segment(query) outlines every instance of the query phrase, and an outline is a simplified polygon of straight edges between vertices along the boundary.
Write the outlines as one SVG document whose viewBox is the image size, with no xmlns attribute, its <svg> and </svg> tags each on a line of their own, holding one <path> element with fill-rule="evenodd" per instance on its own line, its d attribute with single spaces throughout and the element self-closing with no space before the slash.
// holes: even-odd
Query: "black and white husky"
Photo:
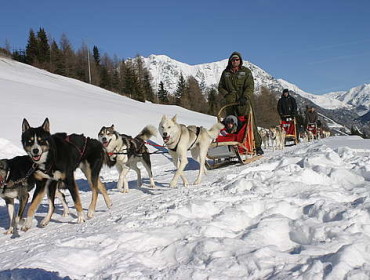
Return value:
<svg viewBox="0 0 370 280">
<path fill-rule="evenodd" d="M 173 160 L 173 162 L 177 170 L 173 178 L 170 183 L 170 187 L 176 187 L 179 177 L 181 177 L 185 186 L 189 184 L 183 172 L 188 162 L 187 156 L 187 152 L 189 149 L 194 160 L 198 161 L 200 165 L 199 172 L 194 184 L 198 184 L 201 182 L 202 176 L 206 171 L 205 165 L 206 157 L 211 141 L 217 137 L 220 131 L 225 126 L 221 123 L 215 123 L 208 131 L 206 128 L 194 126 L 195 125 L 186 126 L 177 122 L 177 116 L 170 118 L 164 115 L 159 124 L 159 131 L 167 148 Z"/>
<path fill-rule="evenodd" d="M 116 166 L 119 174 L 119 178 L 117 184 L 117 188 L 122 192 L 128 193 L 128 181 L 126 177 L 127 173 L 131 169 L 135 170 L 137 174 L 137 185 L 139 188 L 142 184 L 141 172 L 137 165 L 137 163 L 141 162 L 145 168 L 150 179 L 150 187 L 155 187 L 154 181 L 151 168 L 150 154 L 148 149 L 145 144 L 146 141 L 157 134 L 157 130 L 151 125 L 146 126 L 135 138 L 124 134 L 121 134 L 114 129 L 114 125 L 108 127 L 103 126 L 98 134 L 98 139 L 103 145 L 107 153 L 108 158 L 107 163 L 108 167 Z"/>
<path fill-rule="evenodd" d="M 49 207 L 47 215 L 40 224 L 45 227 L 49 222 L 55 209 L 54 202 L 55 194 L 58 186 L 58 182 L 62 182 L 69 191 L 74 202 L 78 217 L 78 223 L 84 222 L 85 219 L 77 185 L 74 178 L 74 171 L 79 167 L 85 175 L 92 191 L 92 198 L 88 212 L 89 219 L 94 216 L 99 191 L 101 192 L 108 208 L 112 205 L 104 185 L 99 178 L 99 174 L 105 159 L 105 152 L 103 146 L 98 140 L 76 134 L 67 135 L 66 133 L 62 133 L 50 134 L 50 125 L 47 117 L 40 127 L 35 128 L 30 126 L 26 119 L 23 120 L 22 127 L 22 143 L 24 149 L 37 167 L 34 177 L 42 183 L 36 185 L 36 187 L 31 204 L 28 210 L 27 219 L 21 230 L 28 230 L 32 225 L 32 221 L 35 213 L 47 189 L 49 203 Z"/>
</svg>

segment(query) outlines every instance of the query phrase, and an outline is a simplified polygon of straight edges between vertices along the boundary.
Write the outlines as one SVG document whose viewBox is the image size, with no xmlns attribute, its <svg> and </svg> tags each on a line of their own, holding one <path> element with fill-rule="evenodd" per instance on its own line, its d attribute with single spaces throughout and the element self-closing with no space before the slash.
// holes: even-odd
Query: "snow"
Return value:
<svg viewBox="0 0 370 280">
<path fill-rule="evenodd" d="M 200 186 L 169 188 L 168 185 L 174 173 L 174 168 L 167 154 L 152 155 L 153 172 L 157 188 L 149 189 L 145 170 L 143 175 L 145 186 L 136 188 L 135 172 L 129 172 L 129 194 L 123 194 L 116 190 L 117 171 L 104 167 L 101 173 L 114 206 L 108 210 L 99 195 L 96 216 L 81 224 L 76 223 L 77 218 L 70 195 L 66 192 L 67 198 L 72 214 L 64 218 L 61 204 L 56 200 L 56 212 L 48 226 L 41 228 L 37 225 L 47 213 L 47 200 L 44 199 L 36 214 L 32 229 L 26 232 L 1 236 L 0 279 L 334 279 L 370 279 L 370 141 L 354 136 L 337 136 L 309 143 L 304 143 L 275 152 L 269 149 L 261 160 L 244 166 L 237 165 L 208 171 Z M 102 125 L 114 125 L 122 133 L 135 135 L 147 124 L 158 126 L 162 114 L 177 115 L 179 122 L 209 127 L 215 122 L 215 118 L 176 107 L 137 102 L 81 82 L 51 74 L 42 70 L 0 58 L 1 119 L 0 158 L 9 158 L 23 153 L 20 141 L 22 119 L 26 117 L 32 126 L 39 126 L 48 116 L 52 131 L 78 132 L 95 138 Z M 88 184 L 79 170 L 76 175 L 85 211 L 91 198 Z M 8 225 L 5 202 L 0 200 L 0 227 L 4 233 Z M 185 172 L 188 179 L 196 178 L 197 164 L 191 160 Z M 160 137 L 151 140 L 162 145 Z"/>
</svg>

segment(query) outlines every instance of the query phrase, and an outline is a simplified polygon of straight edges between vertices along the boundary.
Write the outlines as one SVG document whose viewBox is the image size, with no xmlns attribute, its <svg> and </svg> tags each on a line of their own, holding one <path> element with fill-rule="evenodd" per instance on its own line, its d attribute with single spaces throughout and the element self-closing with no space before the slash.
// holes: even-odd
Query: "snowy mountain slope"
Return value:
<svg viewBox="0 0 370 280">
<path fill-rule="evenodd" d="M 246 166 L 237 165 L 209 171 L 200 185 L 170 189 L 168 185 L 174 173 L 174 168 L 168 154 L 152 154 L 153 172 L 157 188 L 149 189 L 147 175 L 143 174 L 144 186 L 137 189 L 134 172 L 128 173 L 130 192 L 124 195 L 116 190 L 117 171 L 104 167 L 101 174 L 114 205 L 108 211 L 99 195 L 96 216 L 78 225 L 70 194 L 66 193 L 72 215 L 63 218 L 60 202 L 56 200 L 56 212 L 46 228 L 36 227 L 47 212 L 47 199 L 43 200 L 36 214 L 32 228 L 26 232 L 20 231 L 12 236 L 1 235 L 0 279 L 29 280 L 49 279 L 53 280 L 152 279 L 329 279 L 367 279 L 370 274 L 370 218 L 368 210 L 370 206 L 370 141 L 355 137 L 331 137 L 324 140 L 306 143 L 274 152 L 267 147 L 264 158 Z M 0 158 L 22 154 L 20 135 L 22 118 L 27 117 L 32 125 L 39 125 L 47 115 L 50 119 L 52 131 L 82 132 L 95 138 L 101 125 L 115 124 L 120 132 L 135 135 L 146 124 L 157 125 L 163 112 L 169 115 L 177 114 L 181 123 L 211 126 L 216 118 L 184 110 L 178 107 L 136 102 L 78 81 L 57 76 L 16 62 L 0 60 L 0 90 L 8 94 L 2 95 L 1 112 Z M 91 198 L 91 193 L 81 172 L 76 172 L 82 203 L 86 212 Z M 0 230 L 4 231 L 8 224 L 5 203 L 0 199 Z M 190 182 L 196 179 L 197 164 L 191 161 L 184 173 Z M 160 145 L 162 139 L 154 138 Z M 151 152 L 156 148 L 149 146 Z"/>
<path fill-rule="evenodd" d="M 322 108 L 331 110 L 336 109 L 345 108 L 349 110 L 353 109 L 353 106 L 349 105 L 348 104 L 330 96 L 324 95 L 317 95 L 309 93 L 306 92 L 297 87 L 297 86 L 286 81 L 281 79 L 279 79 L 280 84 L 285 88 L 286 88 L 311 101 Z"/>
<path fill-rule="evenodd" d="M 171 93 L 175 92 L 178 84 L 179 78 L 182 72 L 185 79 L 190 76 L 195 77 L 200 84 L 204 84 L 207 88 L 217 87 L 220 78 L 223 71 L 227 65 L 228 60 L 226 59 L 217 62 L 195 65 L 190 65 L 180 62 L 179 62 L 164 55 L 152 55 L 147 58 L 142 57 L 145 65 L 149 70 L 153 78 L 153 87 L 157 89 L 160 82 L 162 81 L 166 89 Z M 281 88 L 278 82 L 269 74 L 257 66 L 247 61 L 244 61 L 244 65 L 250 68 L 254 74 L 256 90 L 262 85 L 272 88 Z"/>
<path fill-rule="evenodd" d="M 346 104 L 350 105 L 355 108 L 355 109 L 360 116 L 364 115 L 370 111 L 370 84 L 364 84 L 353 88 L 348 91 L 334 92 L 325 95 L 333 99 L 339 100 Z"/>
</svg>

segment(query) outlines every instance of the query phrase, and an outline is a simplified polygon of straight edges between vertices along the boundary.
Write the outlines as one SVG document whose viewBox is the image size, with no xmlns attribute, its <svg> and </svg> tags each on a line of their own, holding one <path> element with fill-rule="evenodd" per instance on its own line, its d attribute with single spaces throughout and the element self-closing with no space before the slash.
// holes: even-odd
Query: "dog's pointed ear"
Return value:
<svg viewBox="0 0 370 280">
<path fill-rule="evenodd" d="M 167 116 L 165 115 L 163 115 L 161 121 L 162 122 L 166 120 L 167 118 Z"/>
<path fill-rule="evenodd" d="M 30 129 L 30 126 L 27 120 L 24 118 L 22 124 L 22 132 L 23 134 L 26 130 Z"/>
<path fill-rule="evenodd" d="M 42 130 L 43 128 L 46 132 L 50 132 L 50 123 L 47 117 L 42 125 Z"/>
<path fill-rule="evenodd" d="M 177 121 L 177 113 L 172 119 L 172 121 L 176 123 Z"/>
<path fill-rule="evenodd" d="M 114 124 L 112 124 L 110 128 L 113 129 L 114 129 Z"/>
</svg>

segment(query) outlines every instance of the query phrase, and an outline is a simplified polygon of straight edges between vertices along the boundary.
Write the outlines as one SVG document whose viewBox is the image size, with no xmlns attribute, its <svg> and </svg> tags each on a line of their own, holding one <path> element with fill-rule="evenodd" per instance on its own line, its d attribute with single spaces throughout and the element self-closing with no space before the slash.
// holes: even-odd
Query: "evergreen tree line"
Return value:
<svg viewBox="0 0 370 280">
<path fill-rule="evenodd" d="M 154 89 L 151 84 L 152 78 L 141 57 L 138 55 L 133 59 L 127 60 L 119 59 L 116 57 L 112 58 L 107 54 L 101 54 L 97 46 L 93 46 L 91 51 L 84 42 L 79 49 L 75 50 L 65 34 L 62 35 L 59 44 L 47 34 L 44 28 L 40 28 L 37 32 L 30 28 L 27 44 L 25 49 L 10 51 L 9 43 L 4 47 L 0 48 L 0 54 L 12 57 L 14 60 L 47 70 L 53 73 L 80 80 L 103 88 L 142 102 L 146 100 L 156 103 L 167 104 L 174 104 L 194 111 L 211 114 L 215 111 L 214 106 L 216 91 L 212 90 L 209 94 L 200 86 L 195 78 L 189 77 L 186 81 L 181 74 L 175 95 L 170 95 L 164 86 L 163 82 L 160 82 L 158 89 Z M 204 96 L 211 96 L 210 100 Z"/>
<path fill-rule="evenodd" d="M 79 49 L 75 50 L 66 35 L 62 35 L 58 44 L 44 29 L 40 28 L 37 32 L 30 28 L 26 49 L 10 51 L 8 42 L 4 48 L 0 48 L 0 53 L 7 55 L 18 61 L 44 69 L 53 73 L 80 80 L 103 88 L 142 102 L 146 100 L 156 103 L 162 104 L 177 105 L 187 109 L 216 116 L 223 103 L 222 97 L 218 93 L 216 88 L 205 88 L 204 83 L 199 84 L 197 80 L 191 76 L 186 79 L 180 74 L 175 93 L 171 95 L 165 87 L 163 81 L 160 81 L 157 89 L 152 88 L 152 78 L 141 57 L 137 55 L 134 59 L 126 60 L 111 57 L 107 54 L 101 54 L 99 48 L 94 45 L 91 51 L 84 42 Z M 263 87 L 255 97 L 255 109 L 257 124 L 262 127 L 269 127 L 278 124 L 279 118 L 276 108 L 278 95 Z"/>
</svg>

